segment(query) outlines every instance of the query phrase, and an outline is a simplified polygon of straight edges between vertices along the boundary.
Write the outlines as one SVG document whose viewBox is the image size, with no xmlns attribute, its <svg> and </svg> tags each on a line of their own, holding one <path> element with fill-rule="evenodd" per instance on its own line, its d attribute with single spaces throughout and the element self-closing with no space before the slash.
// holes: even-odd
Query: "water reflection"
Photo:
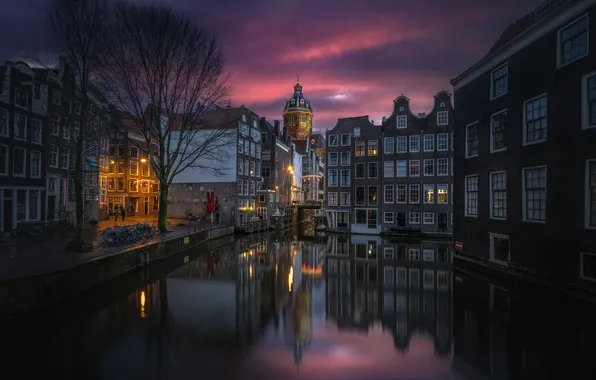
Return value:
<svg viewBox="0 0 596 380">
<path fill-rule="evenodd" d="M 4 350 L 0 363 L 7 378 L 40 379 L 54 378 L 65 379 L 314 379 L 543 379 L 552 378 L 593 379 L 594 313 L 590 308 L 534 292 L 499 285 L 458 272 L 454 276 L 451 268 L 452 244 L 436 241 L 409 243 L 387 241 L 374 236 L 331 235 L 297 239 L 291 234 L 245 236 L 215 250 L 206 245 L 187 262 L 165 263 L 51 309 L 0 327 Z"/>
</svg>

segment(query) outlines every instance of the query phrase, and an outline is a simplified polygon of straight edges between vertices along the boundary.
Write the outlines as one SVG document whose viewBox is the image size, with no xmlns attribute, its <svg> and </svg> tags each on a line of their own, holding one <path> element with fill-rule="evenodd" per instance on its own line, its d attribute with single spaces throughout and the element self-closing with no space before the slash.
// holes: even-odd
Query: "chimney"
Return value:
<svg viewBox="0 0 596 380">
<path fill-rule="evenodd" d="M 374 120 L 371 119 L 370 122 L 372 125 L 376 125 L 374 123 Z"/>
<path fill-rule="evenodd" d="M 280 136 L 280 121 L 278 120 L 274 120 L 274 131 L 275 135 L 279 138 Z"/>
</svg>

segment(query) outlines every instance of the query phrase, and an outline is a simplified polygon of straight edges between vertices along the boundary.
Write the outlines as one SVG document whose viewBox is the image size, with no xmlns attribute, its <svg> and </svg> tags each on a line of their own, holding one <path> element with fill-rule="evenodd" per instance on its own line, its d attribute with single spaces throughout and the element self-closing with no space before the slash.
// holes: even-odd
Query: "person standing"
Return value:
<svg viewBox="0 0 596 380">
<path fill-rule="evenodd" d="M 114 208 L 114 221 L 117 222 L 119 214 L 119 207 L 117 206 L 115 207 Z"/>
<path fill-rule="evenodd" d="M 125 214 L 126 214 L 124 206 L 121 206 L 121 210 L 120 210 L 122 214 L 122 221 L 126 220 L 125 219 Z"/>
</svg>

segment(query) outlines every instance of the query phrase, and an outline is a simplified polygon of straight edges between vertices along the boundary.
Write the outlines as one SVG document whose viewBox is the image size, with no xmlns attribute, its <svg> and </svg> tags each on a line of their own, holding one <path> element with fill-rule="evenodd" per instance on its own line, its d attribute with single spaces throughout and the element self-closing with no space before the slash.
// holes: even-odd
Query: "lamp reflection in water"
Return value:
<svg viewBox="0 0 596 380">
<path fill-rule="evenodd" d="M 288 277 L 288 289 L 290 293 L 292 290 L 294 275 L 293 267 L 290 267 L 290 269 Z"/>
<path fill-rule="evenodd" d="M 141 290 L 140 301 L 140 316 L 144 319 L 146 315 L 146 311 L 145 307 L 146 303 L 146 295 L 144 289 L 142 292 Z"/>
</svg>

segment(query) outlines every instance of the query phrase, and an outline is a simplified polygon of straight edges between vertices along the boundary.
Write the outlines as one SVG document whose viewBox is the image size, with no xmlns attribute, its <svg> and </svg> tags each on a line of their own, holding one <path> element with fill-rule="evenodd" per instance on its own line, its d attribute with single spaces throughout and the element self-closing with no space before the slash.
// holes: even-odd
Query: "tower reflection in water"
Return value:
<svg viewBox="0 0 596 380">
<path fill-rule="evenodd" d="M 335 322 L 340 329 L 357 329 L 365 331 L 380 325 L 393 334 L 395 348 L 403 354 L 408 351 L 410 338 L 415 334 L 429 334 L 433 338 L 436 356 L 447 356 L 451 350 L 451 269 L 452 243 L 432 241 L 413 243 L 400 243 L 387 241 L 375 236 L 330 236 L 328 243 L 325 265 L 327 300 L 327 319 Z"/>
</svg>

